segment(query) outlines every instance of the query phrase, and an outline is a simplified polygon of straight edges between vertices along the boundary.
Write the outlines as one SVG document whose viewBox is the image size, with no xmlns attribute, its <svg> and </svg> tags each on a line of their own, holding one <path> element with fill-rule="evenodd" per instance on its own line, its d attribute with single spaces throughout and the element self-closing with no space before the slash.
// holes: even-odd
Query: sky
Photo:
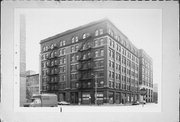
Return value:
<svg viewBox="0 0 180 122">
<path fill-rule="evenodd" d="M 162 11 L 159 9 L 29 9 L 24 12 L 26 16 L 26 70 L 32 70 L 39 74 L 39 65 L 40 43 L 39 45 L 40 40 L 44 39 L 73 28 L 95 21 L 105 18 L 108 18 L 122 33 L 126 35 L 133 44 L 138 48 L 142 48 L 152 57 L 153 61 L 153 83 L 161 83 L 162 61 Z"/>
</svg>

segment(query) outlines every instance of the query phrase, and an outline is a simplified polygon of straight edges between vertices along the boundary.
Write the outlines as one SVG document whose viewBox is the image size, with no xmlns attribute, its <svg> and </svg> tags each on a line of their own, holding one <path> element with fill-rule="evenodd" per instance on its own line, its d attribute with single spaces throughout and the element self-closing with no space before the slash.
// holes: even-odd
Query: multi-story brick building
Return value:
<svg viewBox="0 0 180 122">
<path fill-rule="evenodd" d="M 134 101 L 138 99 L 139 83 L 139 51 L 120 30 L 118 30 L 108 19 L 104 19 L 99 21 L 93 22 L 86 25 L 82 26 L 76 28 L 45 39 L 40 42 L 41 46 L 41 85 L 42 93 L 48 92 L 57 94 L 59 101 L 65 100 L 74 104 L 80 103 L 85 104 L 94 104 L 95 102 L 102 103 L 126 103 Z"/>
<path fill-rule="evenodd" d="M 140 68 L 139 72 L 140 70 L 139 75 L 139 85 L 140 89 L 143 88 L 145 88 L 147 92 L 146 96 L 144 96 L 144 98 L 146 101 L 147 102 L 153 102 L 153 66 L 152 59 L 144 50 L 140 49 L 139 52 L 139 63 L 140 61 L 139 68 Z"/>
<path fill-rule="evenodd" d="M 32 94 L 39 94 L 40 92 L 40 87 L 39 78 L 39 74 L 30 74 L 26 76 L 26 98 L 29 99 L 34 95 Z"/>
</svg>

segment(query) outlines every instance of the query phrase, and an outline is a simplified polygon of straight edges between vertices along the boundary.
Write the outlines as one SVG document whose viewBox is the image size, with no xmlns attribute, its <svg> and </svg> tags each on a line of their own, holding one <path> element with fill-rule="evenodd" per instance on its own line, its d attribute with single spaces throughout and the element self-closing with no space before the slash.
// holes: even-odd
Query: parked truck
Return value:
<svg viewBox="0 0 180 122">
<path fill-rule="evenodd" d="M 26 103 L 25 102 L 24 107 L 57 107 L 58 106 L 57 95 L 55 94 L 35 94 L 37 95 L 33 95 L 29 102 Z"/>
</svg>

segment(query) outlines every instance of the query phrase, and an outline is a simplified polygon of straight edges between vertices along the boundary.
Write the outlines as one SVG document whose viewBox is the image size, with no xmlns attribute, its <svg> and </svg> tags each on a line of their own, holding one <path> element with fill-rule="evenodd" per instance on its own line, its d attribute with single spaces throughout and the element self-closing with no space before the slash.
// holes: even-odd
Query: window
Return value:
<svg viewBox="0 0 180 122">
<path fill-rule="evenodd" d="M 86 38 L 86 34 L 84 32 L 83 37 L 84 40 Z"/>
<path fill-rule="evenodd" d="M 109 78 L 111 78 L 111 71 L 109 71 Z"/>
<path fill-rule="evenodd" d="M 78 51 L 79 46 L 77 45 L 75 45 L 75 51 Z"/>
<path fill-rule="evenodd" d="M 100 45 L 103 45 L 104 43 L 104 39 L 102 37 L 100 40 Z"/>
<path fill-rule="evenodd" d="M 54 44 L 51 44 L 51 49 L 55 48 L 54 47 Z"/>
<path fill-rule="evenodd" d="M 73 37 L 71 42 L 74 43 L 75 42 L 75 38 Z"/>
<path fill-rule="evenodd" d="M 99 33 L 97 29 L 95 32 L 95 36 L 98 36 Z"/>
<path fill-rule="evenodd" d="M 112 68 L 116 67 L 115 66 L 115 63 L 113 61 L 112 63 Z"/>
<path fill-rule="evenodd" d="M 71 57 L 71 61 L 74 62 L 75 60 L 75 55 L 72 55 Z"/>
<path fill-rule="evenodd" d="M 122 64 L 126 65 L 126 59 L 123 55 L 122 58 Z"/>
<path fill-rule="evenodd" d="M 46 47 L 46 51 L 48 51 L 49 47 L 47 45 Z"/>
<path fill-rule="evenodd" d="M 61 40 L 60 43 L 60 47 L 63 46 L 63 42 Z"/>
<path fill-rule="evenodd" d="M 115 76 L 114 72 L 112 72 L 112 78 L 116 77 Z"/>
<path fill-rule="evenodd" d="M 95 47 L 98 46 L 98 40 L 96 40 L 94 41 Z"/>
<path fill-rule="evenodd" d="M 114 58 L 114 54 L 115 55 L 113 50 L 112 53 L 112 58 Z"/>
<path fill-rule="evenodd" d="M 51 66 L 54 66 L 54 61 L 51 61 Z"/>
<path fill-rule="evenodd" d="M 117 52 L 119 48 L 119 45 L 117 43 L 116 46 Z"/>
<path fill-rule="evenodd" d="M 96 50 L 95 53 L 95 57 L 98 57 L 98 50 Z"/>
<path fill-rule="evenodd" d="M 75 42 L 78 42 L 78 37 L 76 35 L 75 40 Z"/>
<path fill-rule="evenodd" d="M 76 58 L 77 62 L 79 59 L 79 55 L 77 53 Z"/>
<path fill-rule="evenodd" d="M 111 49 L 109 49 L 109 57 L 111 57 Z"/>
<path fill-rule="evenodd" d="M 75 47 L 73 46 L 71 46 L 71 52 L 75 52 Z"/>
<path fill-rule="evenodd" d="M 66 43 L 66 42 L 64 39 L 63 43 L 63 47 Z"/>
<path fill-rule="evenodd" d="M 100 52 L 100 56 L 104 56 L 104 49 L 101 49 Z"/>
<path fill-rule="evenodd" d="M 43 52 L 46 51 L 46 47 L 44 46 L 42 50 Z"/>
<path fill-rule="evenodd" d="M 95 67 L 98 67 L 98 63 L 100 62 L 96 61 L 95 61 L 94 65 L 95 63 Z"/>
<path fill-rule="evenodd" d="M 65 48 L 61 49 L 60 48 L 59 53 L 60 55 L 64 55 L 65 53 Z"/>
<path fill-rule="evenodd" d="M 62 81 L 65 81 L 65 77 L 66 79 L 65 75 L 62 75 Z"/>
<path fill-rule="evenodd" d="M 83 55 L 83 60 L 86 59 L 86 54 Z"/>
<path fill-rule="evenodd" d="M 99 66 L 102 67 L 104 66 L 104 60 L 100 60 L 99 62 Z"/>
<path fill-rule="evenodd" d="M 77 73 L 73 74 L 71 74 L 71 79 L 74 80 L 72 79 L 77 79 Z"/>
<path fill-rule="evenodd" d="M 118 65 L 119 66 L 116 62 L 116 69 L 118 69 Z"/>
<path fill-rule="evenodd" d="M 103 33 L 103 29 L 99 29 L 100 35 L 104 34 Z"/>
<path fill-rule="evenodd" d="M 111 45 L 114 49 L 114 41 L 112 39 L 108 39 L 110 40 L 110 47 Z"/>
<path fill-rule="evenodd" d="M 109 67 L 111 67 L 111 60 L 109 60 Z"/>
<path fill-rule="evenodd" d="M 63 61 L 63 63 L 66 63 L 66 58 L 64 56 Z"/>
</svg>

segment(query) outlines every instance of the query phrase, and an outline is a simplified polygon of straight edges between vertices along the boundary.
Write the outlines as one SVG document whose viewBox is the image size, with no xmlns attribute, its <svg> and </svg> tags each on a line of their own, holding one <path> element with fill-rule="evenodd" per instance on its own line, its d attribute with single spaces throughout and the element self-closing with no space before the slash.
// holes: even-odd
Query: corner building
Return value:
<svg viewBox="0 0 180 122">
<path fill-rule="evenodd" d="M 137 48 L 133 45 L 123 33 L 119 30 L 107 19 L 104 19 L 99 21 L 93 22 L 86 25 L 82 26 L 76 28 L 45 39 L 40 42 L 41 46 L 41 72 L 40 76 L 41 80 L 41 93 L 56 93 L 58 96 L 58 100 L 61 101 L 65 100 L 73 104 L 95 104 L 96 101 L 99 104 L 108 103 L 112 104 L 117 103 L 129 103 L 133 101 L 138 100 L 139 94 L 139 52 Z"/>
</svg>

